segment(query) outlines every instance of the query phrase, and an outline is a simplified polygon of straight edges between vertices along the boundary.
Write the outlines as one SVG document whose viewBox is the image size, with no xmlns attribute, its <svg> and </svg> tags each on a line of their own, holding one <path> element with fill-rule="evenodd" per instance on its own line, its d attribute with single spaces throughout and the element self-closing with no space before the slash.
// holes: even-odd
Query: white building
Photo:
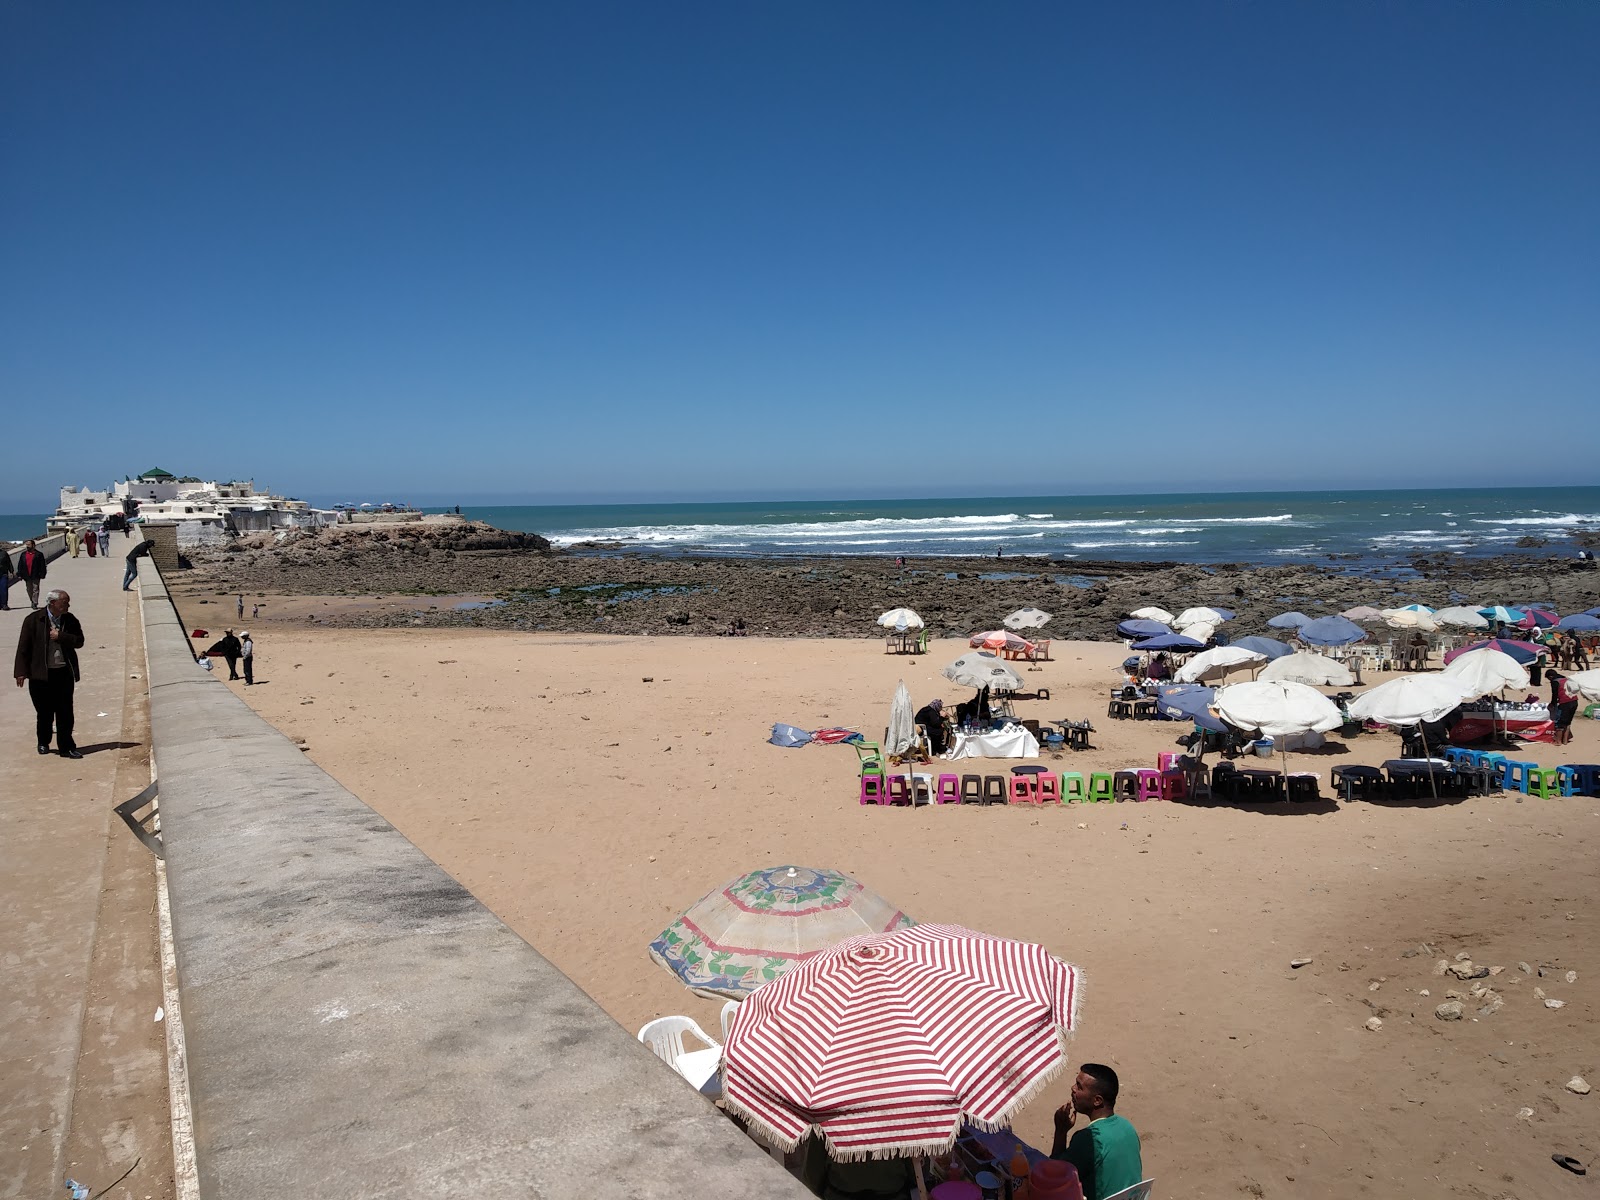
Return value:
<svg viewBox="0 0 1600 1200">
<path fill-rule="evenodd" d="M 194 477 L 179 477 L 155 467 L 136 478 L 128 478 L 104 491 L 63 486 L 56 513 L 46 524 L 51 532 L 98 526 L 115 513 L 139 524 L 178 524 L 182 543 L 184 528 L 206 530 L 205 540 L 212 541 L 219 535 L 332 525 L 347 517 L 334 510 L 313 509 L 306 501 L 275 495 L 257 488 L 253 480 L 204 481 Z"/>
</svg>

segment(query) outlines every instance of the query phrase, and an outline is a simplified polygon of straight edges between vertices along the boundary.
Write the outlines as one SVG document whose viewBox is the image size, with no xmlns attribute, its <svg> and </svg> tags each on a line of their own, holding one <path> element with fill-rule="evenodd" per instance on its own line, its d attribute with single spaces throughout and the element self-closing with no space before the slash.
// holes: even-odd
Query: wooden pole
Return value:
<svg viewBox="0 0 1600 1200">
<path fill-rule="evenodd" d="M 913 1155 L 913 1162 L 919 1196 L 919 1200 L 928 1200 L 928 1192 L 925 1180 L 921 1153 Z"/>
</svg>

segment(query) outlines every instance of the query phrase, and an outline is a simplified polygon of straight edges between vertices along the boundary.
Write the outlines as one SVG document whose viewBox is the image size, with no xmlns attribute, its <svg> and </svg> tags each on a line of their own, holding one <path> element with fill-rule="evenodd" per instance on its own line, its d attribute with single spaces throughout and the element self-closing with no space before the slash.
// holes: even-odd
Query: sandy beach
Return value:
<svg viewBox="0 0 1600 1200">
<path fill-rule="evenodd" d="M 965 645 L 938 641 L 924 658 L 886 656 L 879 640 L 628 637 L 466 630 L 350 630 L 256 621 L 258 685 L 240 693 L 317 762 L 402 831 L 591 994 L 630 1032 L 654 1016 L 687 1012 L 714 1034 L 719 1006 L 694 997 L 646 956 L 647 942 L 700 895 L 752 867 L 792 862 L 846 870 L 917 917 L 1040 942 L 1086 970 L 1088 986 L 1075 1056 L 1113 1063 L 1123 1076 L 1122 1110 L 1142 1132 L 1146 1170 L 1168 1195 L 1578 1197 L 1588 1183 L 1553 1167 L 1552 1152 L 1600 1159 L 1592 1099 L 1563 1089 L 1571 1076 L 1600 1077 L 1594 982 L 1600 978 L 1600 877 L 1594 869 L 1600 802 L 1590 798 L 1238 807 L 1158 803 L 1049 807 L 862 808 L 857 802 L 855 756 L 847 747 L 776 748 L 765 742 L 773 721 L 882 734 L 896 680 L 905 679 L 916 702 L 967 697 L 937 674 Z M 1094 750 L 1045 762 L 1063 771 L 1150 765 L 1184 728 L 1167 722 L 1107 721 L 1104 696 L 1124 651 L 1117 644 L 1056 642 L 1053 661 L 1024 677 L 1052 697 L 1019 703 L 1019 716 L 1095 719 Z M 1461 953 L 1504 971 L 1487 980 L 1505 999 L 1498 1012 L 1447 1023 L 1433 1016 L 1446 991 L 1472 987 L 1434 972 Z M 1394 757 L 1399 739 L 1384 732 L 1290 760 L 1308 771 Z M 1600 725 L 1579 721 L 1571 747 L 1528 746 L 1527 757 L 1546 764 L 1600 760 Z M 1017 1121 L 1019 1135 L 1048 1147 L 1051 1112 L 1068 1094 L 1060 1080 Z M 990 760 L 933 769 L 1003 771 L 1010 763 Z"/>
</svg>

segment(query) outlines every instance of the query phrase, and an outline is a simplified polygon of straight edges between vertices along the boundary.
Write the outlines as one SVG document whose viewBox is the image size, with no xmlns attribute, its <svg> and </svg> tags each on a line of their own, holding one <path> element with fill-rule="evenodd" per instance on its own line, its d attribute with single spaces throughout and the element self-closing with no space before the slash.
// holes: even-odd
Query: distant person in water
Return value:
<svg viewBox="0 0 1600 1200">
<path fill-rule="evenodd" d="M 1001 546 L 997 546 L 997 550 L 996 555 L 997 560 L 1003 558 L 1003 545 Z"/>
</svg>

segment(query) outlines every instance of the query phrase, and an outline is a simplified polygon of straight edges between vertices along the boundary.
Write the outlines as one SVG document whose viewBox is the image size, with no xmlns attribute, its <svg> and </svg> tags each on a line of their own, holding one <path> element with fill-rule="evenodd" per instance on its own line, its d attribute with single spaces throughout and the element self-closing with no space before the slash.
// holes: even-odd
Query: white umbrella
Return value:
<svg viewBox="0 0 1600 1200">
<path fill-rule="evenodd" d="M 1176 682 L 1191 683 L 1213 678 L 1221 678 L 1234 670 L 1258 666 L 1268 661 L 1265 655 L 1233 646 L 1222 646 L 1197 654 L 1186 662 L 1176 674 Z"/>
<path fill-rule="evenodd" d="M 1381 619 L 1382 613 L 1378 609 L 1365 605 L 1360 605 L 1339 614 L 1352 621 L 1368 621 Z"/>
<path fill-rule="evenodd" d="M 944 677 L 959 685 L 977 688 L 989 687 L 1007 691 L 1019 691 L 1022 686 L 1021 675 L 992 655 L 974 652 L 963 655 L 943 669 Z"/>
<path fill-rule="evenodd" d="M 1400 611 L 1413 611 L 1425 613 L 1432 615 L 1435 610 L 1428 606 L 1417 603 L 1401 606 Z"/>
<path fill-rule="evenodd" d="M 1406 726 L 1427 722 L 1437 721 L 1462 703 L 1464 689 L 1453 679 L 1443 675 L 1411 675 L 1394 679 L 1364 693 L 1349 704 L 1350 716 L 1363 720 L 1373 720 L 1387 725 Z"/>
<path fill-rule="evenodd" d="M 1259 674 L 1257 681 L 1279 681 L 1318 686 L 1346 686 L 1354 683 L 1354 675 L 1344 664 L 1320 654 L 1302 651 L 1272 660 Z"/>
<path fill-rule="evenodd" d="M 1488 621 L 1473 608 L 1457 606 L 1439 610 L 1434 615 L 1434 619 L 1443 625 L 1475 629 L 1484 629 L 1488 627 Z"/>
<path fill-rule="evenodd" d="M 1157 621 L 1170 627 L 1174 621 L 1173 615 L 1164 609 L 1154 606 L 1148 606 L 1133 611 L 1128 615 L 1133 618 Z"/>
<path fill-rule="evenodd" d="M 1393 628 L 1408 628 L 1431 632 L 1439 629 L 1439 624 L 1431 613 L 1413 608 L 1384 610 L 1381 614 L 1386 624 Z"/>
<path fill-rule="evenodd" d="M 914 746 L 916 741 L 916 729 L 910 693 L 902 680 L 898 685 L 891 706 L 885 748 L 886 753 L 896 756 L 904 754 Z"/>
<path fill-rule="evenodd" d="M 1464 698 L 1473 699 L 1510 687 L 1525 688 L 1529 686 L 1529 672 L 1510 656 L 1492 647 L 1485 647 L 1459 655 L 1448 664 L 1440 674 L 1450 679 L 1463 690 Z"/>
<path fill-rule="evenodd" d="M 1201 606 L 1189 608 L 1185 610 L 1175 618 L 1175 627 L 1182 627 L 1202 623 L 1210 624 L 1214 626 L 1223 623 L 1229 619 L 1224 613 L 1212 607 Z"/>
<path fill-rule="evenodd" d="M 922 628 L 924 624 L 923 620 L 913 609 L 901 607 L 886 611 L 877 619 L 877 623 L 882 626 L 904 630 L 912 628 Z"/>
<path fill-rule="evenodd" d="M 1006 627 L 1015 630 L 1040 628 L 1051 619 L 1051 614 L 1033 607 L 1026 607 L 1016 611 L 1004 618 L 1003 623 Z"/>
<path fill-rule="evenodd" d="M 1215 624 L 1208 622 L 1198 622 L 1182 627 L 1176 631 L 1182 636 L 1189 637 L 1203 643 L 1210 641 L 1215 633 Z"/>
<path fill-rule="evenodd" d="M 1566 675 L 1567 681 L 1573 688 L 1589 697 L 1600 700 L 1600 668 Z"/>
<path fill-rule="evenodd" d="M 1343 725 L 1344 718 L 1337 706 L 1328 698 L 1305 684 L 1280 680 L 1257 680 L 1216 689 L 1213 706 L 1224 721 L 1241 729 L 1253 729 L 1268 737 L 1283 737 L 1310 732 L 1325 732 Z"/>
</svg>

